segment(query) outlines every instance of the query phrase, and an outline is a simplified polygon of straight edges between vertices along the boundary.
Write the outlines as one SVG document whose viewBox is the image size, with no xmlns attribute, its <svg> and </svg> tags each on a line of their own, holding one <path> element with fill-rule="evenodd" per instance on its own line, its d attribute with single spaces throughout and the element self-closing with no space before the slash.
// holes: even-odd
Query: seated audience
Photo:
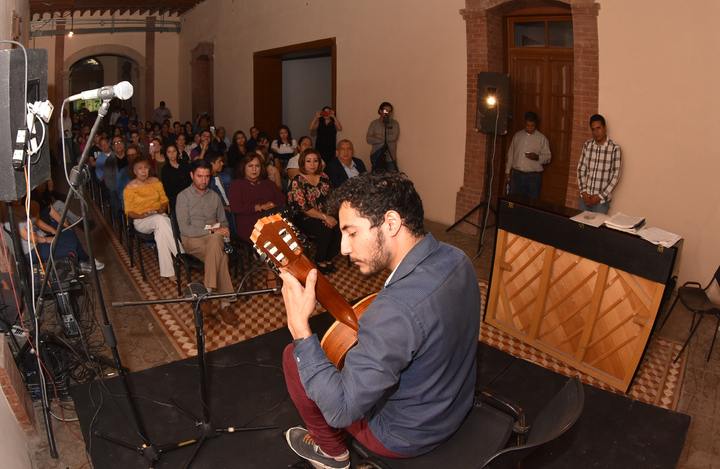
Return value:
<svg viewBox="0 0 720 469">
<path fill-rule="evenodd" d="M 312 140 L 308 136 L 304 136 L 299 139 L 298 145 L 298 154 L 294 156 L 289 160 L 286 168 L 288 179 L 291 180 L 299 173 L 299 157 L 302 152 L 309 148 L 312 148 Z M 324 162 L 321 158 L 321 165 L 324 166 Z"/>
<path fill-rule="evenodd" d="M 255 223 L 262 217 L 267 215 L 269 210 L 285 205 L 286 201 L 285 196 L 277 185 L 267 179 L 267 167 L 257 154 L 249 152 L 238 165 L 238 174 L 239 178 L 232 181 L 229 191 L 230 205 L 235 218 L 238 235 L 247 242 L 252 244 L 250 237 Z M 273 272 L 268 271 L 267 280 L 269 289 L 277 287 L 277 279 Z"/>
<path fill-rule="evenodd" d="M 355 177 L 366 172 L 366 168 L 362 160 L 354 157 L 354 151 L 352 143 L 348 140 L 344 139 L 339 142 L 337 152 L 337 158 L 334 159 L 326 166 L 325 171 L 331 181 L 334 188 L 338 188 L 346 181 L 350 178 Z"/>
<path fill-rule="evenodd" d="M 190 143 L 186 145 L 186 150 L 190 156 L 191 161 L 192 163 L 192 151 L 199 146 L 199 145 L 201 141 L 201 135 L 198 133 L 193 133 L 195 134 L 191 134 L 192 138 L 190 141 Z"/>
<path fill-rule="evenodd" d="M 292 137 L 290 130 L 285 124 L 278 127 L 278 133 L 276 138 L 272 143 L 270 149 L 276 156 L 276 166 L 279 170 L 284 171 L 289 159 L 296 153 L 297 143 Z"/>
<path fill-rule="evenodd" d="M 268 175 L 268 179 L 273 182 L 282 190 L 282 180 L 279 172 L 274 163 L 273 155 L 268 151 L 268 147 L 264 145 L 261 145 L 256 148 L 254 152 L 261 157 L 261 161 L 266 167 Z"/>
<path fill-rule="evenodd" d="M 178 159 L 178 148 L 171 144 L 166 151 L 166 164 L 162 167 L 161 178 L 167 197 L 168 197 L 171 210 L 175 210 L 175 206 L 177 195 L 192 183 L 190 175 L 190 163 Z"/>
<path fill-rule="evenodd" d="M 152 169 L 155 176 L 162 180 L 161 171 L 166 162 L 166 158 L 164 152 L 165 145 L 161 137 L 155 136 L 152 140 L 150 144 L 150 155 L 148 159 Z"/>
<path fill-rule="evenodd" d="M 257 139 L 258 135 L 260 132 L 258 128 L 254 126 L 250 128 L 250 133 L 251 137 L 248 141 L 248 150 L 251 151 L 255 149 L 259 144 Z"/>
<path fill-rule="evenodd" d="M 207 290 L 219 293 L 231 293 L 235 291 L 230 277 L 228 256 L 224 249 L 225 239 L 231 237 L 221 198 L 213 191 L 208 189 L 213 166 L 204 159 L 197 159 L 192 163 L 191 170 L 192 184 L 178 195 L 175 210 L 180 231 L 182 243 L 186 252 L 200 259 L 205 265 L 204 279 L 203 283 Z M 238 318 L 228 300 L 221 300 L 220 316 L 226 324 L 237 324 Z M 207 316 L 212 310 L 211 302 L 204 302 L 201 307 Z M 214 227 L 218 222 L 220 227 Z"/>
<path fill-rule="evenodd" d="M 131 180 L 132 178 L 132 164 L 136 157 L 142 155 L 139 146 L 131 143 L 125 150 L 125 154 L 128 164 L 128 166 L 119 171 L 117 177 L 116 189 L 118 196 L 120 209 L 124 211 L 124 190 Z"/>
<path fill-rule="evenodd" d="M 211 150 L 210 145 L 213 138 L 211 132 L 208 130 L 206 130 L 201 133 L 199 145 L 195 147 L 192 151 L 190 156 L 192 161 L 194 161 L 199 158 L 203 159 L 207 151 Z"/>
<path fill-rule="evenodd" d="M 222 172 L 224 164 L 221 153 L 211 150 L 206 153 L 204 159 L 212 165 L 212 170 L 209 187 L 211 189 L 218 194 L 225 209 L 231 235 L 234 238 L 237 234 L 234 217 L 231 210 L 228 196 L 230 184 L 232 180 L 227 173 Z"/>
<path fill-rule="evenodd" d="M 184 124 L 184 133 L 186 137 L 186 141 L 192 141 L 194 133 L 195 133 L 193 130 L 193 126 L 192 122 L 188 121 Z"/>
<path fill-rule="evenodd" d="M 321 170 L 319 153 L 313 149 L 307 149 L 300 156 L 300 172 L 292 181 L 288 189 L 288 202 L 295 212 L 294 223 L 301 230 L 317 237 L 317 249 L 315 257 L 315 262 L 320 272 L 326 275 L 336 271 L 331 261 L 340 250 L 341 234 L 336 218 L 326 213 L 326 199 L 332 188 L 331 183 L 326 174 Z"/>
<path fill-rule="evenodd" d="M 133 223 L 135 229 L 142 233 L 153 234 L 156 242 L 161 276 L 176 282 L 174 266 L 172 256 L 177 255 L 177 251 L 173 235 L 171 221 L 167 214 L 169 202 L 162 184 L 158 178 L 150 176 L 150 165 L 146 157 L 140 156 L 133 161 L 131 175 L 132 179 L 125 188 L 123 194 L 126 215 L 129 223 Z"/>
<path fill-rule="evenodd" d="M 186 146 L 186 138 L 184 134 L 177 135 L 176 144 L 178 155 L 178 161 L 183 161 L 189 164 L 190 160 L 189 151 Z M 167 151 L 166 156 L 167 158 Z"/>
<path fill-rule="evenodd" d="M 211 142 L 211 149 L 220 153 L 224 155 L 227 151 L 229 139 L 226 138 L 225 131 L 224 127 L 217 127 L 217 129 L 213 132 L 211 127 L 211 133 L 213 134 L 213 138 Z"/>
<path fill-rule="evenodd" d="M 13 208 L 16 212 L 15 218 L 17 226 L 18 234 L 22 240 L 23 253 L 35 263 L 48 260 L 50 256 L 50 248 L 54 237 L 58 236 L 54 259 L 60 259 L 68 257 L 72 257 L 79 260 L 79 269 L 85 273 L 91 272 L 90 259 L 73 230 L 60 230 L 59 235 L 56 229 L 42 221 L 39 216 L 39 203 L 30 201 L 30 226 L 28 227 L 26 218 L 23 210 L 24 206 L 21 200 L 12 202 Z M 95 264 L 97 270 L 102 270 L 105 265 L 96 259 Z M 5 226 L 9 231 L 10 227 L 9 222 L 5 222 Z"/>
<path fill-rule="evenodd" d="M 236 168 L 245 155 L 248 151 L 246 137 L 243 131 L 239 130 L 234 133 L 232 140 L 232 143 L 229 147 L 227 154 L 227 166 L 225 171 L 230 173 L 232 179 L 235 179 L 236 175 Z"/>
</svg>

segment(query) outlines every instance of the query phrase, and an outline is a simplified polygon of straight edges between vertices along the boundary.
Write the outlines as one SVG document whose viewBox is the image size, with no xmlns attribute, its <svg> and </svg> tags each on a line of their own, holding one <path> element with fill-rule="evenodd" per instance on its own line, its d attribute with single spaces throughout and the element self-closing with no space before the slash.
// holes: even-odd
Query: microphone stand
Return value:
<svg viewBox="0 0 720 469">
<path fill-rule="evenodd" d="M 70 177 L 70 185 L 63 210 L 58 221 L 58 232 L 51 242 L 49 260 L 54 258 L 58 240 L 68 212 L 70 203 L 74 194 L 78 193 L 81 203 L 82 215 L 91 269 L 90 279 L 95 289 L 103 320 L 103 333 L 105 340 L 111 351 L 122 383 L 131 414 L 143 443 L 142 448 L 137 450 L 152 463 L 150 467 L 154 467 L 154 463 L 159 457 L 160 453 L 150 441 L 132 396 L 117 348 L 117 340 L 112 326 L 109 319 L 101 291 L 99 278 L 96 267 L 88 217 L 86 196 L 84 186 L 88 176 L 86 163 L 89 153 L 90 145 L 86 145 L 78 165 L 73 168 Z M 104 99 L 102 104 L 98 109 L 98 114 L 89 136 L 89 142 L 93 139 L 102 120 L 106 115 L 108 111 L 110 99 Z M 49 283 L 51 275 L 46 275 L 41 287 L 36 306 L 36 317 L 39 318 L 42 314 L 45 290 Z M 49 406 L 44 386 L 41 386 L 41 394 L 45 421 L 49 423 Z M 52 429 L 48 423 L 48 438 L 52 438 Z M 52 448 L 55 443 L 50 443 Z"/>
<path fill-rule="evenodd" d="M 277 425 L 253 427 L 235 427 L 217 428 L 212 424 L 207 394 L 206 365 L 205 358 L 204 317 L 201 307 L 202 303 L 214 299 L 226 299 L 268 293 L 279 292 L 281 287 L 245 292 L 239 292 L 224 294 L 210 294 L 201 283 L 190 283 L 185 287 L 185 298 L 132 302 L 113 302 L 112 307 L 118 307 L 178 303 L 192 303 L 194 315 L 194 321 L 198 351 L 197 356 L 199 373 L 200 395 L 203 414 L 201 420 L 170 398 L 171 402 L 186 415 L 195 421 L 195 425 L 200 429 L 199 439 L 185 440 L 179 444 L 165 446 L 160 452 L 172 450 L 187 446 L 188 444 L 197 443 L 193 451 L 183 467 L 184 469 L 188 469 L 207 440 L 228 433 L 277 429 Z M 103 435 L 96 431 L 94 434 L 99 437 L 131 449 L 140 449 L 108 436 Z"/>
</svg>

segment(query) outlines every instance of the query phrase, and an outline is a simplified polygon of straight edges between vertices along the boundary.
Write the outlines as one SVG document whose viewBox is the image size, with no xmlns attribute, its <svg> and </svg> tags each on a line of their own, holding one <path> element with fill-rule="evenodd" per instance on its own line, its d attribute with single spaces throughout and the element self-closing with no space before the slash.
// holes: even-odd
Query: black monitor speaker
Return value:
<svg viewBox="0 0 720 469">
<path fill-rule="evenodd" d="M 31 103 L 48 100 L 47 70 L 48 66 L 48 51 L 44 49 L 28 49 L 27 88 L 25 80 L 25 57 L 21 49 L 0 50 L 0 171 L 2 183 L 0 183 L 0 200 L 8 202 L 24 197 L 28 191 L 23 170 L 14 170 L 12 162 L 18 129 L 25 125 L 27 110 L 25 106 L 25 94 L 27 89 L 27 101 Z M 31 189 L 50 178 L 49 143 L 49 130 L 46 123 L 44 142 L 39 152 L 31 157 L 34 163 L 30 166 L 31 182 Z M 41 140 L 43 132 L 39 118 L 35 123 L 37 143 Z"/>
<path fill-rule="evenodd" d="M 498 73 L 478 72 L 477 93 L 476 129 L 481 132 L 488 133 L 507 134 L 507 129 L 508 117 L 510 106 L 510 77 L 506 74 Z"/>
</svg>

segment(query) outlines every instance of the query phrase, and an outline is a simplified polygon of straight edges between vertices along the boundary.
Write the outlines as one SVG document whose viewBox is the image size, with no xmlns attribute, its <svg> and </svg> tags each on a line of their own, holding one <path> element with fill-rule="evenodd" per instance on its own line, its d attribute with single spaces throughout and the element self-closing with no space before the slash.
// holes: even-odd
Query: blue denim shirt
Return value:
<svg viewBox="0 0 720 469">
<path fill-rule="evenodd" d="M 344 370 L 340 371 L 326 358 L 316 334 L 296 345 L 294 354 L 307 395 L 318 405 L 328 423 L 335 428 L 344 428 L 365 416 L 373 435 L 388 449 L 401 455 L 416 456 L 430 451 L 454 433 L 471 407 L 475 388 L 476 374 L 476 351 L 479 331 L 480 295 L 477 278 L 473 266 L 465 254 L 457 248 L 438 242 L 428 233 L 403 259 L 387 286 L 377 296 L 359 320 L 358 344 L 347 354 Z"/>
</svg>

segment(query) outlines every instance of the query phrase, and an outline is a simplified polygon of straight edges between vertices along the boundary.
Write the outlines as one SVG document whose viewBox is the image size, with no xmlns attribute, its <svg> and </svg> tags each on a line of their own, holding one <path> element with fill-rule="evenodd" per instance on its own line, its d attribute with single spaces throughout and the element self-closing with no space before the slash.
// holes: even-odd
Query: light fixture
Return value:
<svg viewBox="0 0 720 469">
<path fill-rule="evenodd" d="M 68 32 L 68 37 L 70 37 L 70 38 L 74 36 L 74 12 L 75 11 L 71 12 L 71 29 L 69 33 Z"/>
<path fill-rule="evenodd" d="M 494 107 L 495 103 L 496 105 L 496 100 L 494 96 L 489 96 L 487 99 L 488 108 L 489 107 Z"/>
</svg>

